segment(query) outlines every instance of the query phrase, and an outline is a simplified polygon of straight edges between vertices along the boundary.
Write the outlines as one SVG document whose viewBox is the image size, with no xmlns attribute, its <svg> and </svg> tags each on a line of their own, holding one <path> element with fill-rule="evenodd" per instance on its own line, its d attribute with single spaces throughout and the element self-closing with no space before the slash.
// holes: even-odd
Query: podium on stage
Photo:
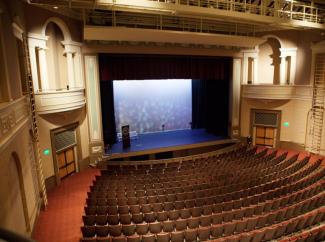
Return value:
<svg viewBox="0 0 325 242">
<path fill-rule="evenodd" d="M 130 147 L 130 129 L 129 125 L 125 125 L 121 127 L 122 138 L 123 148 L 125 149 Z"/>
</svg>

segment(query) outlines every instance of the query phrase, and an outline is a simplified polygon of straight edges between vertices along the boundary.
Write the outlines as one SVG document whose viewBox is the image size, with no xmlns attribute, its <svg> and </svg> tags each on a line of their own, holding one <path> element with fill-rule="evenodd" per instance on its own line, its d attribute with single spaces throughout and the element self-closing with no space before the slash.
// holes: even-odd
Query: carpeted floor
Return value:
<svg viewBox="0 0 325 242">
<path fill-rule="evenodd" d="M 84 206 L 86 201 L 87 191 L 89 191 L 89 187 L 95 178 L 95 176 L 100 174 L 99 170 L 97 169 L 88 168 L 88 169 L 73 175 L 63 180 L 59 186 L 48 192 L 48 206 L 45 211 L 41 211 L 36 223 L 33 233 L 33 239 L 39 242 L 76 242 L 80 241 L 81 233 L 80 228 L 82 225 L 82 217 Z"/>
</svg>

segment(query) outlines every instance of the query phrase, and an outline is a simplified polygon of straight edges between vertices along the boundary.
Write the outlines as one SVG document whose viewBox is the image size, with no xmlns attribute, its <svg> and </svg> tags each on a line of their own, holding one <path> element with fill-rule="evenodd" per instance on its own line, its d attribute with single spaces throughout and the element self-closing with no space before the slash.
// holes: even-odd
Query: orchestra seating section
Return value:
<svg viewBox="0 0 325 242">
<path fill-rule="evenodd" d="M 297 154 L 289 156 L 287 152 L 276 150 L 260 148 L 248 148 L 243 146 L 222 154 L 207 153 L 206 157 L 194 157 L 178 161 L 170 160 L 165 160 L 161 163 L 146 163 L 109 164 L 96 179 L 90 188 L 84 211 L 81 241 L 144 242 L 164 242 L 203 241 L 207 240 L 216 241 L 237 241 L 248 242 L 267 241 L 275 239 L 281 241 L 321 241 L 325 239 L 325 178 L 324 160 L 320 159 L 311 161 L 310 157 L 306 156 L 302 158 Z"/>
</svg>

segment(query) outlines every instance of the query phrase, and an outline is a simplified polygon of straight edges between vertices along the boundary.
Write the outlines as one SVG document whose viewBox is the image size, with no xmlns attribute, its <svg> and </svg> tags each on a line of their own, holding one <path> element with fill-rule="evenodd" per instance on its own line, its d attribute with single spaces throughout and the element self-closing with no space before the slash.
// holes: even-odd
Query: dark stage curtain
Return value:
<svg viewBox="0 0 325 242">
<path fill-rule="evenodd" d="M 117 137 L 115 119 L 114 105 L 113 86 L 113 81 L 101 81 L 100 84 L 101 99 L 102 117 L 103 131 L 104 141 L 105 145 L 109 144 L 111 145 L 117 142 Z"/>
<path fill-rule="evenodd" d="M 227 71 L 229 70 L 228 65 L 232 58 L 226 57 L 212 57 L 190 56 L 178 56 L 156 55 L 133 55 L 111 54 L 100 54 L 99 57 L 101 81 L 118 80 L 132 80 L 155 79 L 191 79 L 214 80 L 222 80 L 227 79 L 229 73 Z"/>
<path fill-rule="evenodd" d="M 207 132 L 220 136 L 228 136 L 229 103 L 229 80 L 192 80 L 192 128 L 205 128 Z"/>
</svg>

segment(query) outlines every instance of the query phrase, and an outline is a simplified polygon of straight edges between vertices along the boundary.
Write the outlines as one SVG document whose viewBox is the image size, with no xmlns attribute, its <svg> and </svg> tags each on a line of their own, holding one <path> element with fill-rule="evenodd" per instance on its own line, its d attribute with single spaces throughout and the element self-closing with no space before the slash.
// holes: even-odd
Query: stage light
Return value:
<svg viewBox="0 0 325 242">
<path fill-rule="evenodd" d="M 284 122 L 283 125 L 285 127 L 289 127 L 289 122 Z"/>
<path fill-rule="evenodd" d="M 53 9 L 58 9 L 58 6 L 53 6 Z"/>
<path fill-rule="evenodd" d="M 50 154 L 50 149 L 46 148 L 48 149 L 44 149 L 43 151 L 43 154 L 47 156 Z"/>
</svg>

